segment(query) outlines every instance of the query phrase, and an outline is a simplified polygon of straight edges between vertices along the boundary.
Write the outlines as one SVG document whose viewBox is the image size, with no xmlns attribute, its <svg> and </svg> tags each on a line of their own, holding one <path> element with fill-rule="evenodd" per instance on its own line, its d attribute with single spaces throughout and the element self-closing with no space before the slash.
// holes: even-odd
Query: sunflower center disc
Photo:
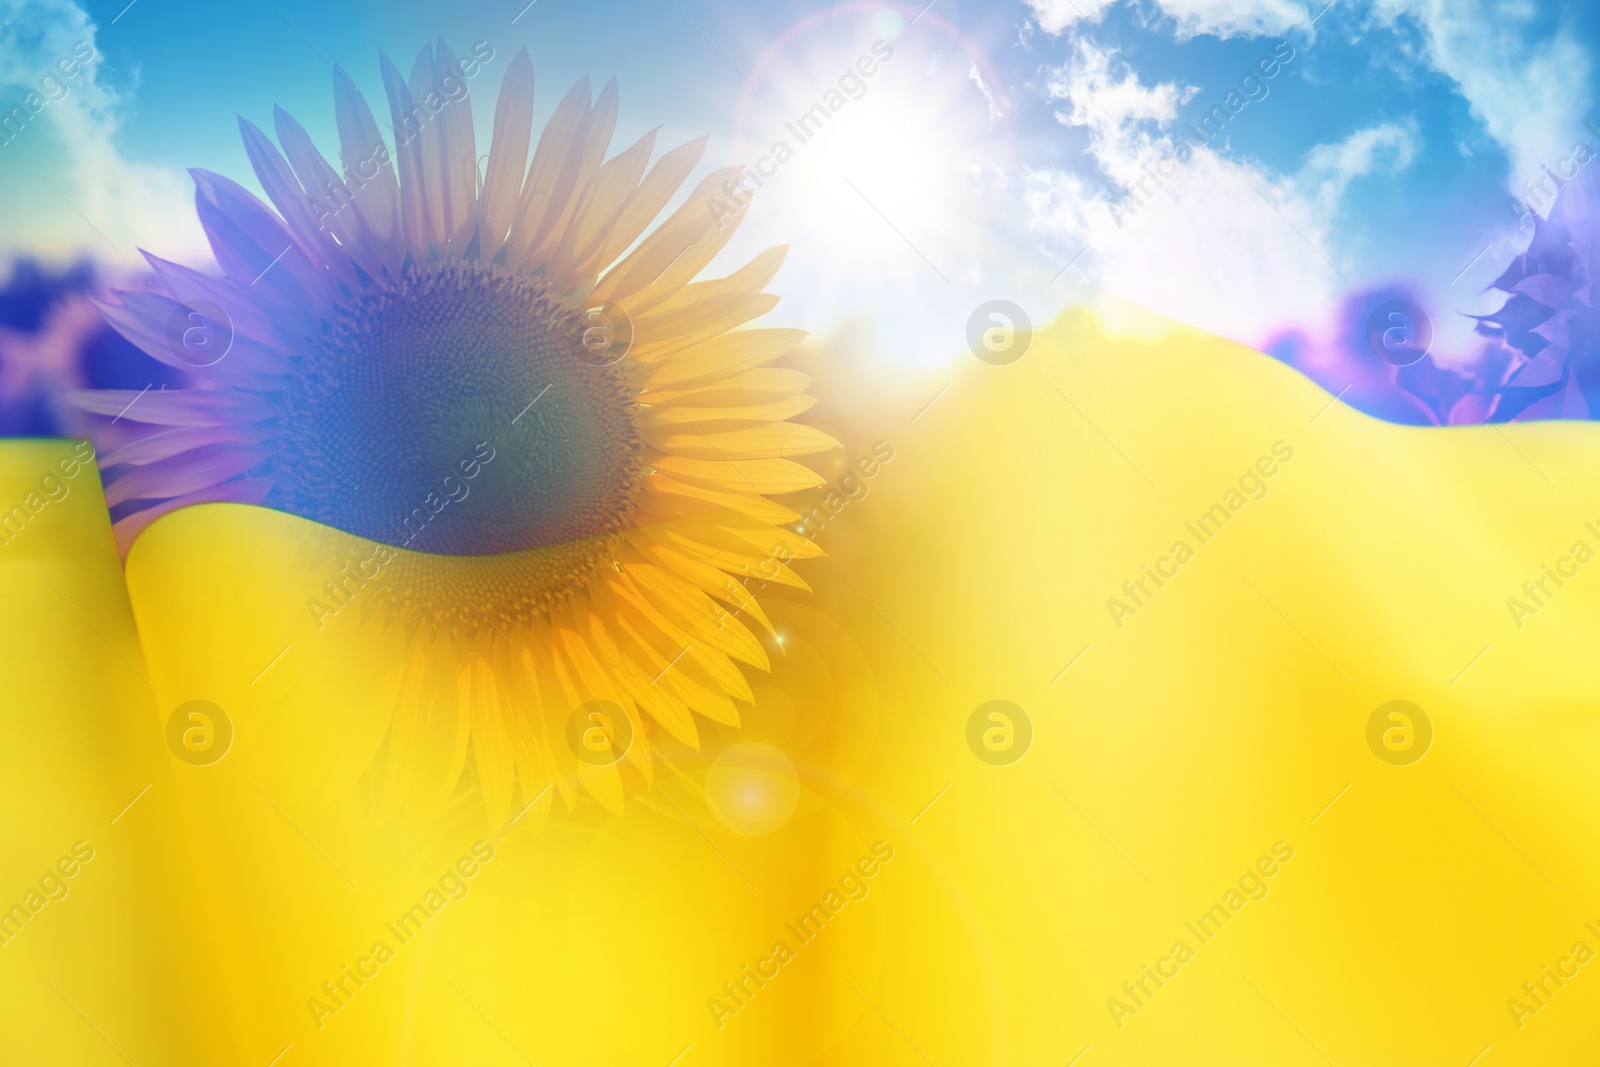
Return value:
<svg viewBox="0 0 1600 1067">
<path fill-rule="evenodd" d="M 284 509 L 374 541 L 428 553 L 471 557 L 584 544 L 601 546 L 626 526 L 641 473 L 642 443 L 621 367 L 596 367 L 583 346 L 584 321 L 576 308 L 539 282 L 484 263 L 435 265 L 371 287 L 342 306 L 338 321 L 311 350 L 303 371 L 288 388 L 285 468 L 300 474 L 285 490 Z"/>
</svg>

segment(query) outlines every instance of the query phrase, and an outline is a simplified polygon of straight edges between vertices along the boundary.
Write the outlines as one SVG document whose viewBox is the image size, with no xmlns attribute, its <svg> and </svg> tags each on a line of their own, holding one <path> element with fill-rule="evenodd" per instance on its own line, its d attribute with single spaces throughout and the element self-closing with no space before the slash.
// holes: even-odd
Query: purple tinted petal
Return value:
<svg viewBox="0 0 1600 1067">
<path fill-rule="evenodd" d="M 1571 345 L 1571 327 L 1574 317 L 1571 312 L 1561 312 L 1544 321 L 1534 328 L 1534 332 L 1548 340 L 1554 348 L 1565 350 Z"/>
<path fill-rule="evenodd" d="M 1560 418 L 1581 420 L 1590 418 L 1590 406 L 1579 384 L 1578 376 L 1574 375 L 1569 377 L 1565 388 L 1561 394 L 1562 401 Z"/>
<path fill-rule="evenodd" d="M 306 318 L 306 332 L 311 332 L 312 316 L 326 317 L 333 310 L 325 273 L 318 270 L 279 219 L 248 191 L 225 177 L 198 169 L 190 171 L 197 183 L 196 210 L 220 266 L 240 290 L 275 305 L 282 313 Z"/>
<path fill-rule="evenodd" d="M 398 273 L 405 256 L 399 221 L 399 190 L 389 150 L 380 133 L 372 113 L 363 96 L 341 72 L 336 72 L 334 78 L 335 113 L 340 139 L 346 189 L 351 193 L 360 220 L 356 228 L 364 232 L 370 251 L 390 274 Z"/>
<path fill-rule="evenodd" d="M 1579 263 L 1577 255 L 1570 246 L 1570 231 L 1564 223 L 1534 217 L 1534 234 L 1526 254 L 1529 273 L 1551 273 L 1577 281 Z"/>
<path fill-rule="evenodd" d="M 1513 288 L 1514 292 L 1527 295 L 1547 307 L 1558 310 L 1570 307 L 1574 302 L 1574 286 L 1570 280 L 1556 275 L 1543 273 L 1530 275 L 1517 282 Z"/>
<path fill-rule="evenodd" d="M 399 174 L 400 212 L 404 245 L 417 260 L 425 257 L 429 234 L 425 209 L 422 159 L 418 142 L 425 120 L 413 101 L 410 90 L 396 67 L 385 53 L 380 52 L 380 62 L 391 113 L 391 121 Z"/>
<path fill-rule="evenodd" d="M 382 265 L 356 238 L 356 215 L 348 210 L 352 197 L 338 173 L 327 163 L 298 122 L 280 108 L 274 108 L 275 128 L 294 174 L 310 196 L 308 213 L 320 239 L 325 243 L 328 259 L 341 281 L 353 289 L 357 283 L 353 262 L 358 262 L 369 274 L 376 275 Z"/>
<path fill-rule="evenodd" d="M 183 265 L 169 261 L 141 249 L 164 288 L 180 303 L 191 303 L 203 300 L 218 306 L 227 314 L 237 335 L 250 336 L 265 344 L 289 342 L 298 343 L 304 339 L 287 337 L 281 331 L 281 326 L 225 279 L 215 278 Z"/>
<path fill-rule="evenodd" d="M 240 117 L 239 123 L 248 158 L 265 192 L 316 266 L 331 268 L 346 284 L 354 285 L 355 276 L 346 256 L 332 238 L 327 227 L 319 222 L 313 213 L 312 204 L 302 187 L 303 177 L 298 179 L 275 146 L 255 125 Z"/>
<path fill-rule="evenodd" d="M 151 357 L 168 366 L 187 372 L 203 373 L 207 380 L 225 384 L 245 385 L 254 383 L 261 374 L 282 374 L 290 368 L 288 357 L 276 345 L 259 342 L 245 335 L 234 335 L 231 346 L 219 361 L 199 369 L 181 352 L 175 340 L 174 321 L 180 334 L 191 320 L 194 309 L 163 294 L 146 291 L 117 292 L 121 302 L 117 304 L 97 304 L 103 315 L 116 331 Z"/>
<path fill-rule="evenodd" d="M 1561 380 L 1565 372 L 1564 362 L 1565 348 L 1551 347 L 1532 358 L 1516 370 L 1510 380 L 1510 384 L 1523 388 L 1548 386 Z"/>
<path fill-rule="evenodd" d="M 439 90 L 440 80 L 431 46 L 424 46 L 415 60 L 408 82 L 410 97 L 419 110 L 418 135 L 416 141 L 420 162 L 425 223 L 428 242 L 442 254 L 449 237 L 447 226 L 447 204 L 452 194 L 446 182 L 444 125 L 441 121 L 445 98 Z"/>
<path fill-rule="evenodd" d="M 512 59 L 500 88 L 496 109 L 490 155 L 483 190 L 483 209 L 489 234 L 481 243 L 487 255 L 492 256 L 509 234 L 527 166 L 527 153 L 530 142 L 534 83 L 531 61 L 524 46 Z"/>
<path fill-rule="evenodd" d="M 1544 418 L 1557 417 L 1559 409 L 1559 392 L 1563 383 L 1558 381 L 1546 385 L 1531 387 L 1512 385 L 1504 387 L 1499 391 L 1497 403 L 1490 421 L 1500 423 L 1523 417 L 1530 418 Z M 1558 398 L 1552 403 L 1547 402 L 1553 397 Z"/>
<path fill-rule="evenodd" d="M 1500 276 L 1490 283 L 1489 287 L 1506 291 L 1510 291 L 1519 281 L 1530 273 L 1525 256 L 1519 255 L 1511 263 Z"/>
<path fill-rule="evenodd" d="M 168 459 L 196 448 L 236 441 L 239 435 L 232 425 L 199 428 L 179 427 L 150 433 L 102 457 L 98 462 L 103 469 L 123 465 L 141 466 Z"/>
<path fill-rule="evenodd" d="M 131 469 L 106 486 L 106 505 L 113 507 L 131 500 L 168 498 L 195 492 L 244 473 L 262 461 L 258 450 L 235 442 L 195 449 L 170 459 Z"/>
<path fill-rule="evenodd" d="M 262 417 L 262 412 L 253 405 L 267 409 L 259 400 L 230 390 L 206 390 L 190 389 L 141 392 L 130 390 L 73 391 L 67 394 L 69 401 L 86 411 L 139 423 L 180 427 L 218 427 Z"/>
<path fill-rule="evenodd" d="M 468 245 L 476 231 L 478 218 L 477 189 L 477 156 L 469 92 L 456 56 L 440 37 L 436 44 L 435 85 L 444 87 L 447 102 L 436 120 L 440 127 L 441 173 L 447 183 L 442 191 L 449 238 L 457 254 Z M 460 97 L 451 100 L 452 86 L 459 86 Z"/>
</svg>

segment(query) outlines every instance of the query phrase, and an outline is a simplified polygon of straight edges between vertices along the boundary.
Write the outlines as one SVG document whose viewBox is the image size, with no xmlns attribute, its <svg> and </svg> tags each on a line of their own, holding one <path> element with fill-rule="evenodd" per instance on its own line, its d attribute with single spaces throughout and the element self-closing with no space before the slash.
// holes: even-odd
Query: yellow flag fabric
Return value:
<svg viewBox="0 0 1600 1067">
<path fill-rule="evenodd" d="M 1370 420 L 1263 355 L 1186 331 L 1119 339 L 1079 312 L 1038 333 L 1018 363 L 963 363 L 860 387 L 860 367 L 820 369 L 859 384 L 826 414 L 846 448 L 803 520 L 828 557 L 795 565 L 812 590 L 762 589 L 777 634 L 739 729 L 707 725 L 700 751 L 667 749 L 622 815 L 546 794 L 506 826 L 489 826 L 470 785 L 431 808 L 395 807 L 365 766 L 386 757 L 361 713 L 384 695 L 369 665 L 427 635 L 390 632 L 354 604 L 331 619 L 306 607 L 328 576 L 310 523 L 266 510 L 221 504 L 181 510 L 150 527 L 120 569 L 93 468 L 68 441 L 0 445 L 0 550 L 6 714 L 0 826 L 0 965 L 14 1062 L 173 1064 L 1083 1064 L 1559 1064 L 1600 1055 L 1600 865 L 1593 763 L 1600 750 L 1600 430 L 1585 423 L 1419 430 Z M 455 727 L 439 722 L 412 761 L 458 759 Z"/>
</svg>

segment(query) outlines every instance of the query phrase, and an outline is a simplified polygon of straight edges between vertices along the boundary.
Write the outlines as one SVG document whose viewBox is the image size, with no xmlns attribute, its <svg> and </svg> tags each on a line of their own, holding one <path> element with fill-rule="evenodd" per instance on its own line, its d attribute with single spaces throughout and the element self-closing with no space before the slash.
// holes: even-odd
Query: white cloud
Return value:
<svg viewBox="0 0 1600 1067">
<path fill-rule="evenodd" d="M 1055 36 L 1080 19 L 1096 22 L 1116 0 L 1026 0 L 1033 13 L 1036 21 L 1045 32 Z"/>
<path fill-rule="evenodd" d="M 997 101 L 993 91 L 984 79 L 977 65 L 969 66 L 968 75 L 969 79 L 983 96 L 987 104 L 989 121 L 991 128 L 1004 119 L 1004 112 Z"/>
<path fill-rule="evenodd" d="M 1475 117 L 1512 158 L 1511 184 L 1514 189 L 1525 179 L 1539 177 L 1544 164 L 1554 165 L 1584 133 L 1579 125 L 1589 106 L 1590 56 L 1568 28 L 1560 28 L 1539 42 L 1528 40 L 1528 23 L 1538 15 L 1532 4 L 1485 0 L 1460 5 L 1453 0 L 1375 0 L 1374 15 L 1387 22 L 1410 21 L 1420 29 L 1425 42 L 1425 60 L 1455 82 Z"/>
<path fill-rule="evenodd" d="M 22 223 L 30 245 L 39 251 L 65 253 L 85 248 L 115 267 L 127 258 L 143 269 L 134 252 L 136 245 L 146 245 L 175 258 L 193 257 L 207 248 L 193 209 L 191 180 L 179 169 L 125 158 L 116 144 L 130 100 L 105 79 L 104 58 L 95 47 L 97 28 L 84 9 L 69 0 L 0 0 L 0 85 L 13 86 L 2 110 L 7 112 L 27 99 L 47 101 L 3 150 L 22 153 L 35 160 L 53 160 L 38 173 L 57 190 L 40 185 L 39 203 L 47 206 Z M 93 56 L 68 79 L 57 63 L 66 59 L 69 69 L 85 53 Z M 52 126 L 54 137 L 49 135 L 40 125 Z"/>
<path fill-rule="evenodd" d="M 1133 73 L 1126 71 L 1119 77 L 1112 73 L 1113 54 L 1080 40 L 1068 64 L 1049 72 L 1044 90 L 1049 99 L 1066 104 L 1065 110 L 1057 110 L 1057 119 L 1066 124 L 1087 127 L 1091 135 L 1091 151 L 1103 163 L 1130 158 L 1141 144 L 1148 146 L 1148 136 L 1140 127 L 1150 123 L 1169 123 L 1176 118 L 1178 106 L 1193 97 L 1193 89 L 1182 89 L 1173 83 L 1161 83 L 1147 89 Z"/>
<path fill-rule="evenodd" d="M 1155 0 L 1156 11 L 1175 22 L 1177 39 L 1182 40 L 1206 34 L 1222 37 L 1279 35 L 1292 28 L 1310 26 L 1311 16 L 1305 5 L 1294 0 Z M 1037 22 L 1045 32 L 1056 36 L 1078 21 L 1098 22 L 1115 0 L 1027 0 Z"/>
<path fill-rule="evenodd" d="M 1410 126 L 1387 123 L 1359 130 L 1339 142 L 1312 148 L 1297 173 L 1280 175 L 1252 161 L 1225 156 L 1183 134 L 1174 138 L 1178 108 L 1193 92 L 1170 82 L 1145 88 L 1132 73 L 1112 74 L 1112 55 L 1079 40 L 1068 75 L 1057 71 L 1048 92 L 1064 104 L 1061 120 L 1090 129 L 1089 152 L 1102 174 L 1127 193 L 1115 208 L 1082 177 L 1058 171 L 1027 170 L 1022 197 L 1036 232 L 1069 255 L 1088 247 L 1079 265 L 1088 280 L 1126 299 L 1198 327 L 1249 342 L 1261 342 L 1278 325 L 1323 321 L 1346 288 L 1335 239 L 1341 199 L 1352 181 L 1365 174 L 1405 168 L 1413 158 L 1416 133 Z"/>
<path fill-rule="evenodd" d="M 1312 16 L 1303 4 L 1285 0 L 1156 0 L 1159 10 L 1177 23 L 1176 37 L 1181 41 L 1207 33 L 1221 38 L 1281 35 L 1293 28 L 1309 28 Z"/>
<path fill-rule="evenodd" d="M 1513 190 L 1566 155 L 1583 131 L 1578 127 L 1591 102 L 1588 89 L 1591 60 L 1587 50 L 1570 28 L 1562 27 L 1540 39 L 1531 39 L 1531 27 L 1543 18 L 1539 5 L 1522 0 L 1338 0 L 1353 9 L 1364 6 L 1378 23 L 1415 25 L 1422 39 L 1421 61 L 1452 79 L 1487 133 L 1511 155 Z M 1179 42 L 1205 33 L 1221 37 L 1282 35 L 1293 29 L 1311 32 L 1313 13 L 1323 11 L 1327 0 L 1151 0 L 1157 21 L 1170 18 Z M 1040 28 L 1057 35 L 1076 22 L 1098 22 L 1115 0 L 1027 0 Z"/>
<path fill-rule="evenodd" d="M 1373 172 L 1396 172 L 1406 169 L 1414 159 L 1419 135 L 1415 122 L 1402 124 L 1385 123 L 1358 130 L 1340 142 L 1315 146 L 1308 153 L 1297 183 L 1307 196 L 1325 213 L 1334 213 L 1346 189 L 1354 179 Z"/>
<path fill-rule="evenodd" d="M 1259 341 L 1284 321 L 1320 320 L 1336 302 L 1341 280 L 1319 251 L 1328 250 L 1332 220 L 1298 189 L 1292 179 L 1276 177 L 1256 166 L 1201 149 L 1179 173 L 1118 223 L 1106 201 L 1084 199 L 1082 184 L 1066 175 L 1031 171 L 1026 201 L 1037 210 L 1036 228 L 1069 246 L 1074 240 L 1089 247 L 1079 264 L 1091 282 L 1127 300 L 1208 331 L 1246 341 Z"/>
</svg>

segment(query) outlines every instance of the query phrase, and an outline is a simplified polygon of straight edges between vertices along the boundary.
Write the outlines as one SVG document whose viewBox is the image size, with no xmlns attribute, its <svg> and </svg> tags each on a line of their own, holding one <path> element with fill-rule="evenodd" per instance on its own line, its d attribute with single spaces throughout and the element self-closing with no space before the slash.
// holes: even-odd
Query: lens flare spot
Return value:
<svg viewBox="0 0 1600 1067">
<path fill-rule="evenodd" d="M 744 836 L 761 836 L 777 830 L 790 820 L 798 804 L 800 788 L 797 770 L 787 755 L 774 746 L 759 742 L 744 742 L 730 746 L 714 759 L 707 775 L 706 794 L 709 807 L 719 822 L 729 829 Z"/>
</svg>

